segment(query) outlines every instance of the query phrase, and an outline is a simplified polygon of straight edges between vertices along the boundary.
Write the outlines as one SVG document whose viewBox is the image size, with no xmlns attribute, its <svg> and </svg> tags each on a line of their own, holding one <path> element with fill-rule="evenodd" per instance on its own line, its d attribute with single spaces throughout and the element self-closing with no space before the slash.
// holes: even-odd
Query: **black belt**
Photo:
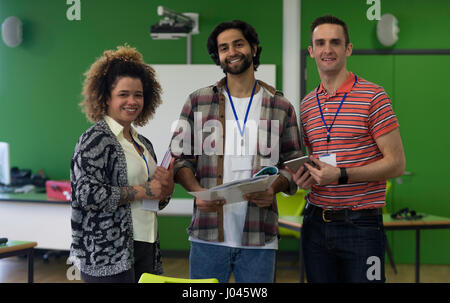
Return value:
<svg viewBox="0 0 450 303">
<path fill-rule="evenodd" d="M 343 221 L 353 214 L 364 217 L 365 216 L 373 216 L 382 215 L 381 208 L 377 208 L 357 210 L 346 209 L 342 210 L 338 210 L 326 209 L 310 204 L 309 203 L 308 208 L 311 208 L 310 212 L 311 216 L 319 217 L 325 222 L 339 221 Z"/>
</svg>

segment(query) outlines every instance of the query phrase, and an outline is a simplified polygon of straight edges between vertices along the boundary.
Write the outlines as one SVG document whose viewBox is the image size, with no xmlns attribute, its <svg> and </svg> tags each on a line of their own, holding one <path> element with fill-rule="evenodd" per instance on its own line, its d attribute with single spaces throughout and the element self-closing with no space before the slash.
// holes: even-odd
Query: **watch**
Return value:
<svg viewBox="0 0 450 303">
<path fill-rule="evenodd" d="M 161 210 L 165 208 L 170 201 L 172 197 L 172 195 L 169 195 L 166 199 L 159 201 L 159 210 Z"/>
<path fill-rule="evenodd" d="M 342 167 L 340 167 L 340 176 L 338 180 L 338 184 L 347 184 L 348 182 L 348 177 L 347 173 L 346 168 Z"/>
</svg>

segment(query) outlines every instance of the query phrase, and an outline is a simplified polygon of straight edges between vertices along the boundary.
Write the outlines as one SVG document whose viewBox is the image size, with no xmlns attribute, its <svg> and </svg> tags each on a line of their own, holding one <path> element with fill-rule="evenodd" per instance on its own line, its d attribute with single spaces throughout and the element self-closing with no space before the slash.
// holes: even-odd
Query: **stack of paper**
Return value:
<svg viewBox="0 0 450 303">
<path fill-rule="evenodd" d="M 226 203 L 233 203 L 245 201 L 243 195 L 256 192 L 261 192 L 267 190 L 278 177 L 278 173 L 277 175 L 262 175 L 251 178 L 241 180 L 237 181 L 234 181 L 210 188 L 209 190 L 197 192 L 188 192 L 192 195 L 199 199 L 206 201 L 222 200 L 226 200 Z"/>
<path fill-rule="evenodd" d="M 169 166 L 172 159 L 171 151 L 169 149 L 165 154 L 162 161 L 160 166 L 166 168 L 166 170 Z"/>
<path fill-rule="evenodd" d="M 148 200 L 144 199 L 142 202 L 141 210 L 142 209 L 152 211 L 158 211 L 159 209 L 159 201 L 157 200 Z M 172 159 L 171 151 L 169 149 L 165 154 L 161 163 L 160 166 L 166 168 L 166 170 L 169 166 Z"/>
</svg>

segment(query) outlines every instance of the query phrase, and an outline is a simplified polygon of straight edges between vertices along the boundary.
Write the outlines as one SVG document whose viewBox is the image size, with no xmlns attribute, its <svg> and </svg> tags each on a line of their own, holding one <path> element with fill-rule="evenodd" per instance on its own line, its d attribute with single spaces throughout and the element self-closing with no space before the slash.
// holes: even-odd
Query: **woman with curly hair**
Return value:
<svg viewBox="0 0 450 303">
<path fill-rule="evenodd" d="M 141 209 L 143 199 L 158 200 L 160 209 L 166 206 L 174 189 L 172 165 L 167 169 L 156 166 L 157 160 L 151 142 L 137 132 L 131 125 L 142 126 L 150 119 L 161 102 L 161 88 L 155 77 L 154 69 L 143 62 L 141 54 L 134 48 L 127 46 L 120 46 L 115 50 L 109 50 L 93 64 L 85 74 L 83 93 L 84 99 L 80 104 L 88 119 L 95 124 L 83 133 L 77 142 L 71 164 L 72 214 L 72 243 L 70 251 L 70 259 L 80 271 L 83 282 L 137 282 L 143 272 L 162 274 L 159 244 L 157 236 L 157 220 L 155 212 Z"/>
</svg>

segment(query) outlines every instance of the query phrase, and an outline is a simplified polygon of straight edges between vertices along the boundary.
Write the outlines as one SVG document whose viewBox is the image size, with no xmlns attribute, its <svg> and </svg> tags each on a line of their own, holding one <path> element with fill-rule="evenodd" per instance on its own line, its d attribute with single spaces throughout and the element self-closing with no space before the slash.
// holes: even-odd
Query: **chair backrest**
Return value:
<svg viewBox="0 0 450 303">
<path fill-rule="evenodd" d="M 305 190 L 299 189 L 294 195 L 290 196 L 283 193 L 278 193 L 276 196 L 279 216 L 300 216 L 305 208 L 306 202 L 305 197 L 306 193 Z"/>
<path fill-rule="evenodd" d="M 277 201 L 278 209 L 279 216 L 298 216 L 302 215 L 302 213 L 305 207 L 306 203 L 305 197 L 306 193 L 304 190 L 300 189 L 292 196 L 285 195 L 284 193 L 278 193 L 276 197 Z M 300 238 L 300 233 L 297 231 L 290 230 L 279 226 L 279 230 L 281 237 L 291 237 Z"/>
<path fill-rule="evenodd" d="M 388 193 L 389 193 L 392 186 L 392 182 L 389 180 L 387 180 L 386 183 L 386 199 L 388 195 Z"/>
<path fill-rule="evenodd" d="M 385 197 L 386 203 L 387 203 L 388 196 L 388 195 L 390 192 L 392 186 L 392 182 L 389 180 L 386 181 L 386 186 Z M 386 207 L 387 204 L 385 205 L 382 209 L 382 213 L 387 215 L 388 211 Z"/>
<path fill-rule="evenodd" d="M 175 278 L 157 275 L 147 273 L 143 273 L 140 278 L 138 282 L 139 283 L 218 283 L 218 281 L 216 278 L 204 279 L 189 279 Z"/>
</svg>

